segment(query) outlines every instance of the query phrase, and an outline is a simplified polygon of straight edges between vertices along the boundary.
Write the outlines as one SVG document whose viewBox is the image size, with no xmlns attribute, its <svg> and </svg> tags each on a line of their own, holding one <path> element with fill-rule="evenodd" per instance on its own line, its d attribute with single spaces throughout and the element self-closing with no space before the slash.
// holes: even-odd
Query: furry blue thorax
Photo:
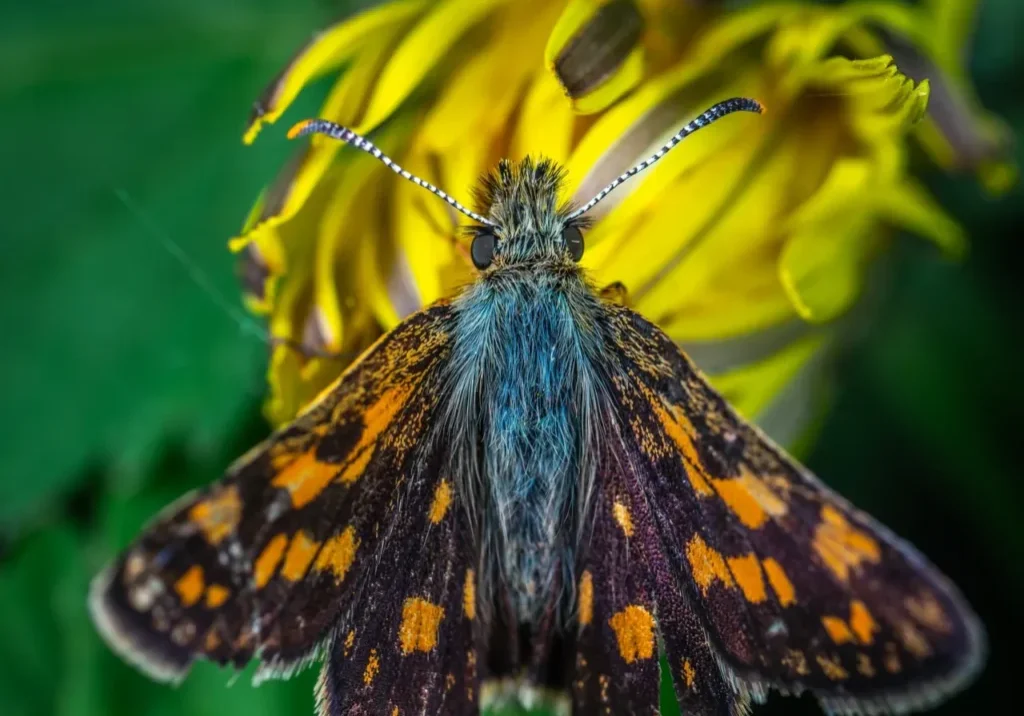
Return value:
<svg viewBox="0 0 1024 716">
<path fill-rule="evenodd" d="M 510 600 L 519 622 L 535 622 L 544 609 L 558 606 L 564 589 L 572 589 L 576 530 L 593 475 L 590 429 L 599 424 L 601 381 L 596 371 L 598 301 L 561 241 L 565 215 L 555 207 L 560 176 L 551 164 L 526 161 L 516 166 L 503 162 L 486 187 L 485 202 L 498 230 L 494 263 L 456 301 L 457 323 L 448 383 L 452 392 L 446 422 L 453 445 L 451 473 L 459 477 L 458 489 L 469 511 L 481 550 L 481 603 L 487 605 L 497 588 Z"/>
</svg>

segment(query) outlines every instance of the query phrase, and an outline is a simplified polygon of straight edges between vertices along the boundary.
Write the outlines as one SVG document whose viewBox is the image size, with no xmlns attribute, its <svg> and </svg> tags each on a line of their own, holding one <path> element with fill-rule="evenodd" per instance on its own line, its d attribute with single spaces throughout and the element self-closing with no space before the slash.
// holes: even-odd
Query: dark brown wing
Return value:
<svg viewBox="0 0 1024 716">
<path fill-rule="evenodd" d="M 708 385 L 681 351 L 653 325 L 626 308 L 606 303 L 610 323 L 609 354 L 617 458 L 599 468 L 599 481 L 624 480 L 627 503 L 598 503 L 596 510 L 615 510 L 631 519 L 646 572 L 643 576 L 653 587 L 653 608 L 684 711 L 698 714 L 743 713 L 749 700 L 762 701 L 770 687 L 791 693 L 810 689 L 831 714 L 898 713 L 927 706 L 965 685 L 982 665 L 986 642 L 980 623 L 955 587 L 912 547 L 835 494 L 742 419 Z"/>
<path fill-rule="evenodd" d="M 581 544 L 581 557 L 576 587 L 577 602 L 576 613 L 577 632 L 572 643 L 572 692 L 573 714 L 625 714 L 644 716 L 658 713 L 660 673 L 658 651 L 653 571 L 648 555 L 642 548 L 653 536 L 646 515 L 631 512 L 627 506 L 632 504 L 631 492 L 637 484 L 626 462 L 629 458 L 621 449 L 621 442 L 607 432 L 601 445 L 592 516 Z"/>
<path fill-rule="evenodd" d="M 183 498 L 165 510 L 115 562 L 94 579 L 90 607 L 101 632 L 117 651 L 156 679 L 180 680 L 197 657 L 240 668 L 254 657 L 262 661 L 257 679 L 287 674 L 326 652 L 321 697 L 323 714 L 346 714 L 359 703 L 392 703 L 410 713 L 448 701 L 451 712 L 472 712 L 476 689 L 470 617 L 461 610 L 473 560 L 450 480 L 440 473 L 446 457 L 434 431 L 443 371 L 450 351 L 451 308 L 442 302 L 414 315 L 372 347 L 292 423 L 241 458 L 219 482 Z"/>
</svg>

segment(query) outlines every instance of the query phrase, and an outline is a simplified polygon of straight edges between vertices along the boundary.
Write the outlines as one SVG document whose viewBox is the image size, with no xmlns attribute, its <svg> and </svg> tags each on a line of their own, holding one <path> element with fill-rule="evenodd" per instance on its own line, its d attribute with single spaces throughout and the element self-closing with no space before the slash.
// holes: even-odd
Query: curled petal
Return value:
<svg viewBox="0 0 1024 716">
<path fill-rule="evenodd" d="M 545 52 L 545 62 L 560 84 L 578 112 L 591 113 L 604 109 L 638 84 L 643 75 L 644 61 L 641 40 L 644 30 L 644 18 L 635 0 L 570 0 L 550 35 Z"/>
<path fill-rule="evenodd" d="M 295 55 L 255 102 L 243 139 L 246 144 L 252 143 L 263 126 L 276 121 L 304 87 L 316 78 L 337 68 L 360 52 L 365 44 L 379 41 L 381 34 L 387 35 L 416 17 L 428 3 L 424 0 L 402 0 L 383 4 L 347 19 L 315 35 Z"/>
<path fill-rule="evenodd" d="M 892 32 L 885 36 L 886 49 L 893 54 L 902 71 L 916 79 L 930 82 L 932 88 L 927 121 L 922 124 L 918 134 L 923 145 L 936 162 L 946 169 L 972 170 L 980 173 L 984 186 L 994 193 L 1005 191 L 1016 176 L 1006 158 L 1007 150 L 1010 143 L 1009 132 L 1002 123 L 982 111 L 964 83 L 958 80 L 955 74 L 945 71 L 924 52 L 912 43 Z"/>
</svg>

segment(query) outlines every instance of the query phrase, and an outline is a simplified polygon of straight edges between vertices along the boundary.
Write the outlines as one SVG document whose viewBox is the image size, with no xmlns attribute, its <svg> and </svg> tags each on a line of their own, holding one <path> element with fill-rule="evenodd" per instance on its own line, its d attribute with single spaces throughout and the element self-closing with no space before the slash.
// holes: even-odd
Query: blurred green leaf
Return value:
<svg viewBox="0 0 1024 716">
<path fill-rule="evenodd" d="M 22 4 L 0 30 L 0 54 L 6 58 L 2 92 L 4 259 L 0 264 L 0 335 L 5 336 L 0 409 L 0 531 L 10 532 L 70 488 L 87 464 L 110 463 L 129 481 L 136 480 L 164 440 L 174 439 L 196 456 L 209 455 L 262 393 L 265 346 L 197 284 L 197 273 L 242 314 L 226 240 L 235 233 L 260 188 L 272 178 L 286 151 L 281 133 L 270 131 L 254 149 L 241 146 L 240 137 L 248 107 L 264 82 L 318 21 L 316 8 L 269 3 L 208 3 L 190 0 L 171 7 L 109 2 L 100 9 L 56 2 L 51 16 Z M 190 265 L 184 268 L 171 253 L 178 250 Z"/>
</svg>

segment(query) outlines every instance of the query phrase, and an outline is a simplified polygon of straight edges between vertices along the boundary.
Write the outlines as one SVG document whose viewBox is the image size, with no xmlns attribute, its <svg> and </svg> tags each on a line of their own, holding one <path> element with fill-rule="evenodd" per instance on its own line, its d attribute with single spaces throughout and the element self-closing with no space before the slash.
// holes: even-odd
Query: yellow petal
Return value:
<svg viewBox="0 0 1024 716">
<path fill-rule="evenodd" d="M 467 30 L 484 18 L 502 0 L 443 0 L 432 4 L 428 12 L 399 45 L 381 75 L 363 120 L 364 126 L 376 126 L 388 118 L 420 83 L 428 72 L 458 43 Z"/>
<path fill-rule="evenodd" d="M 634 0 L 570 0 L 551 32 L 544 53 L 545 63 L 573 102 L 576 111 L 583 113 L 596 112 L 607 107 L 639 83 L 643 75 L 644 59 L 640 42 L 644 28 L 644 18 Z"/>
<path fill-rule="evenodd" d="M 253 113 L 243 139 L 246 144 L 252 143 L 264 124 L 275 122 L 304 87 L 317 77 L 337 68 L 348 59 L 359 53 L 365 43 L 373 43 L 392 26 L 399 25 L 416 16 L 427 4 L 426 0 L 395 0 L 355 15 L 317 34 L 304 46 L 265 90 L 254 106 Z"/>
<path fill-rule="evenodd" d="M 320 142 L 302 147 L 285 166 L 266 193 L 258 218 L 249 224 L 245 233 L 228 241 L 230 250 L 238 252 L 258 236 L 270 236 L 276 227 L 292 218 L 302 207 L 310 195 L 319 185 L 322 178 L 331 165 L 340 143 L 330 144 Z"/>
<path fill-rule="evenodd" d="M 895 225 L 935 242 L 951 258 L 960 258 L 967 252 L 967 238 L 959 224 L 949 216 L 918 182 L 908 178 L 894 185 L 879 195 L 878 206 L 880 217 Z"/>
<path fill-rule="evenodd" d="M 825 335 L 818 333 L 797 340 L 767 358 L 728 372 L 709 376 L 714 386 L 743 416 L 758 421 L 782 392 L 818 353 L 825 343 Z M 772 430 L 773 436 L 780 430 Z"/>
<path fill-rule="evenodd" d="M 409 182 L 402 182 L 394 188 L 393 220 L 399 244 L 399 261 L 395 267 L 395 274 L 389 278 L 392 300 L 400 317 L 445 295 L 443 277 L 464 260 L 456 253 L 455 242 L 459 235 L 458 226 L 462 216 L 449 206 Z M 485 147 L 473 142 L 460 151 L 464 167 L 476 162 L 482 165 Z M 439 179 L 430 173 L 426 161 L 412 160 L 413 170 L 427 175 L 429 181 Z M 446 168 L 444 178 L 450 181 L 453 173 Z M 415 302 L 410 301 L 410 295 L 415 296 Z"/>
<path fill-rule="evenodd" d="M 864 261 L 877 240 L 871 203 L 871 182 L 877 180 L 871 163 L 865 160 L 845 159 L 837 162 L 822 188 L 797 213 L 790 222 L 790 236 L 779 259 L 779 277 L 798 314 L 807 321 L 820 322 L 831 320 L 847 309 L 858 296 L 861 287 Z"/>
<path fill-rule="evenodd" d="M 561 87 L 549 73 L 540 72 L 535 75 L 524 100 L 512 145 L 510 157 L 545 156 L 564 166 L 571 150 L 575 117 L 570 104 L 565 98 Z"/>
<path fill-rule="evenodd" d="M 572 99 L 572 104 L 575 111 L 581 114 L 592 114 L 600 111 L 608 107 L 639 84 L 643 77 L 645 68 L 643 48 L 637 48 L 626 57 L 616 71 L 610 77 L 588 93 Z"/>
<path fill-rule="evenodd" d="M 314 263 L 314 306 L 326 329 L 323 334 L 323 348 L 334 355 L 352 347 L 353 339 L 351 332 L 366 333 L 372 313 L 358 302 L 359 283 L 370 278 L 361 276 L 358 271 L 360 254 L 366 249 L 365 239 L 360 229 L 373 219 L 368 214 L 365 203 L 359 204 L 360 188 L 364 186 L 371 174 L 379 174 L 394 180 L 394 175 L 373 157 L 361 153 L 351 159 L 323 211 L 319 226 Z M 385 148 L 394 141 L 395 128 L 393 124 L 377 138 Z"/>
<path fill-rule="evenodd" d="M 237 252 L 251 240 L 251 234 L 258 228 L 272 228 L 290 219 L 299 211 L 332 163 L 343 144 L 337 140 L 317 135 L 310 138 L 307 143 L 280 173 L 257 211 L 251 213 L 242 234 L 229 242 L 230 249 Z M 367 44 L 359 58 L 333 87 L 321 111 L 322 116 L 353 126 L 359 132 L 365 132 L 366 128 L 360 120 L 366 101 L 366 92 L 376 80 L 405 27 L 402 22 L 395 22 L 378 31 L 372 44 Z"/>
<path fill-rule="evenodd" d="M 538 72 L 537 58 L 543 50 L 548 30 L 556 15 L 558 5 L 543 5 L 539 7 L 527 2 L 509 4 L 495 12 L 493 32 L 487 44 L 465 60 L 444 83 L 443 89 L 421 126 L 416 141 L 416 148 L 422 153 L 434 152 L 446 165 L 445 180 L 454 181 L 448 175 L 453 165 L 460 162 L 463 149 L 471 144 L 487 147 L 489 154 L 494 145 L 506 144 L 507 139 L 504 135 L 511 120 L 510 116 L 519 103 L 528 84 Z M 454 177 L 455 181 L 469 179 L 468 184 L 450 183 L 443 188 L 455 193 L 469 191 L 482 171 L 489 170 L 492 161 L 489 156 L 487 165 L 473 164 L 471 174 Z"/>
</svg>

